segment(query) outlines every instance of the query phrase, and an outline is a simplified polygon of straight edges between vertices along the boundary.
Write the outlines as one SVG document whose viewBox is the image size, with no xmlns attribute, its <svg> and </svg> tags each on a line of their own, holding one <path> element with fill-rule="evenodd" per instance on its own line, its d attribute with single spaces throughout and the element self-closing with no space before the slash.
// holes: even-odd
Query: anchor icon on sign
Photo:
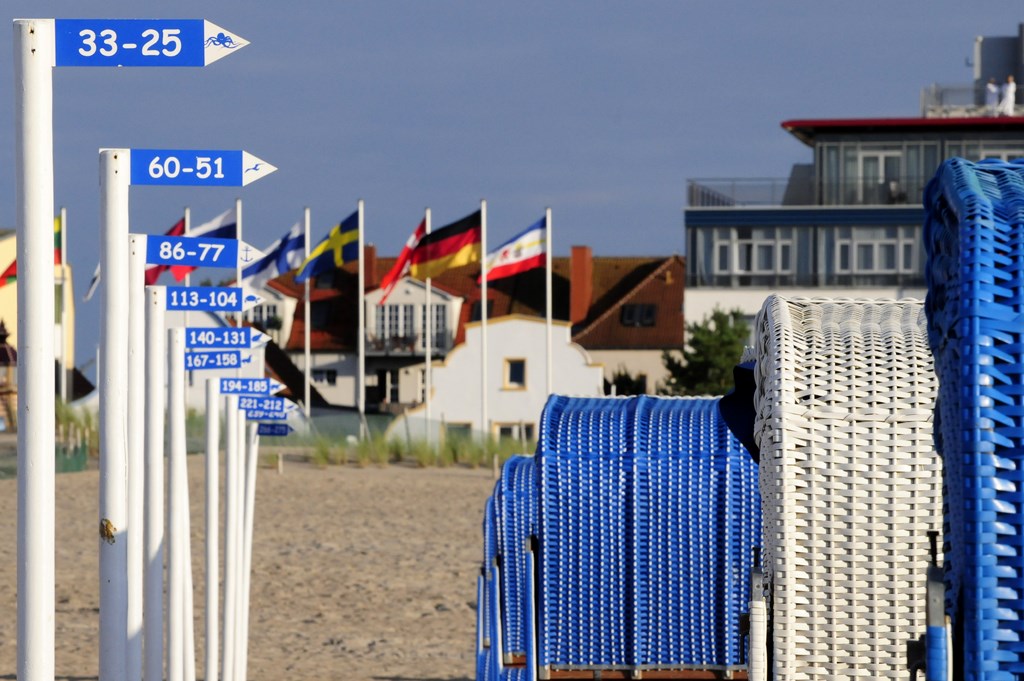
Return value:
<svg viewBox="0 0 1024 681">
<path fill-rule="evenodd" d="M 247 245 L 243 247 L 242 256 L 241 254 L 240 258 L 244 263 L 248 263 L 253 261 L 253 259 L 250 254 L 251 254 L 252 250 L 250 246 Z"/>
</svg>

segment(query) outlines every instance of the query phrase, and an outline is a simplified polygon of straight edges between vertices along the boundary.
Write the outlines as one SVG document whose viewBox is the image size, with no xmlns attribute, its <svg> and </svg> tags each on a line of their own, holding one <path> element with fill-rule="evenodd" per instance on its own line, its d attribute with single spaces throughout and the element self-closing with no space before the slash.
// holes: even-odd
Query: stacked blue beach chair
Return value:
<svg viewBox="0 0 1024 681">
<path fill-rule="evenodd" d="M 945 463 L 946 612 L 952 618 L 956 677 L 970 681 L 1019 679 L 1024 672 L 1024 389 L 1024 164 L 989 161 L 976 163 L 954 158 L 943 163 L 925 195 L 929 338 L 940 382 L 935 441 Z"/>
<path fill-rule="evenodd" d="M 491 662 L 479 665 L 477 678 L 631 678 L 633 674 L 658 669 L 658 678 L 684 678 L 698 670 L 737 671 L 746 665 L 740 621 L 750 601 L 749 574 L 762 539 L 756 465 L 719 416 L 717 398 L 572 398 L 552 396 L 543 411 L 536 457 L 517 457 L 507 462 L 493 498 L 498 549 L 487 594 L 500 614 L 491 618 Z M 536 554 L 526 550 L 531 537 L 536 537 Z"/>
</svg>

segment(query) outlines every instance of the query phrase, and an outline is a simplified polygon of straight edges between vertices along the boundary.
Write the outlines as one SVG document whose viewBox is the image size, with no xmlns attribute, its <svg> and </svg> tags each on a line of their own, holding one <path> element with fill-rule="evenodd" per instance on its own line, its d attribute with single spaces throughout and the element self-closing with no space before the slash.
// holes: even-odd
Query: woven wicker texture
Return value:
<svg viewBox="0 0 1024 681">
<path fill-rule="evenodd" d="M 772 593 L 774 679 L 893 679 L 906 677 L 906 642 L 925 633 L 924 571 L 929 558 L 928 531 L 941 529 L 941 460 L 933 453 L 931 424 L 937 383 L 927 342 L 923 305 L 918 301 L 866 301 L 771 298 L 767 299 L 756 321 L 757 350 L 755 439 L 761 448 L 760 479 L 764 516 L 765 574 Z"/>
<path fill-rule="evenodd" d="M 734 667 L 744 663 L 738 621 L 750 597 L 747 577 L 760 536 L 760 505 L 757 488 L 757 467 L 718 415 L 716 398 L 569 398 L 552 396 L 542 415 L 538 457 L 540 496 L 539 664 L 556 668 L 589 667 Z"/>
<path fill-rule="evenodd" d="M 515 456 L 505 462 L 494 493 L 498 550 L 501 556 L 502 621 L 503 647 L 505 654 L 525 655 L 527 647 L 524 616 L 526 592 L 526 556 L 530 537 L 537 535 L 537 520 L 538 504 L 536 470 L 533 457 Z"/>
<path fill-rule="evenodd" d="M 945 161 L 925 192 L 925 234 L 929 336 L 940 381 L 935 441 L 946 463 L 946 551 L 947 613 L 952 615 L 963 652 L 962 677 L 968 680 L 1018 679 L 1024 671 L 1024 545 L 1024 498 L 1024 381 L 1024 213 L 1024 164 L 989 161 L 974 164 L 958 158 Z"/>
</svg>

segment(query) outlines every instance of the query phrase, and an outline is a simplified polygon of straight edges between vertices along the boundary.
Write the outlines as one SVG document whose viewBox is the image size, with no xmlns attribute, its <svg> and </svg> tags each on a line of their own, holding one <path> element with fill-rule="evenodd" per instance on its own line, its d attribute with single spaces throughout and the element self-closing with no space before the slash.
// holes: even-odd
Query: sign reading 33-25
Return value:
<svg viewBox="0 0 1024 681">
<path fill-rule="evenodd" d="M 249 43 L 245 40 L 210 22 L 200 19 L 55 19 L 56 66 L 160 66 L 201 67 L 216 61 Z"/>
</svg>

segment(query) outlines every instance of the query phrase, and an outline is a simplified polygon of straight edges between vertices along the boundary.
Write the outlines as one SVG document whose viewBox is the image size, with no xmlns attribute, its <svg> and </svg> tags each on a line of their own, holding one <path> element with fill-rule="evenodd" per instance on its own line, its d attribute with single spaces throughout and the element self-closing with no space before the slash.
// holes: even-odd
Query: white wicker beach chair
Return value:
<svg viewBox="0 0 1024 681">
<path fill-rule="evenodd" d="M 754 438 L 760 449 L 760 476 L 765 544 L 765 581 L 770 593 L 774 679 L 906 679 L 906 643 L 925 633 L 924 579 L 929 556 L 928 530 L 942 530 L 942 464 L 932 445 L 932 416 L 937 385 L 926 335 L 926 323 L 922 302 L 803 299 L 770 296 L 758 316 Z"/>
</svg>

